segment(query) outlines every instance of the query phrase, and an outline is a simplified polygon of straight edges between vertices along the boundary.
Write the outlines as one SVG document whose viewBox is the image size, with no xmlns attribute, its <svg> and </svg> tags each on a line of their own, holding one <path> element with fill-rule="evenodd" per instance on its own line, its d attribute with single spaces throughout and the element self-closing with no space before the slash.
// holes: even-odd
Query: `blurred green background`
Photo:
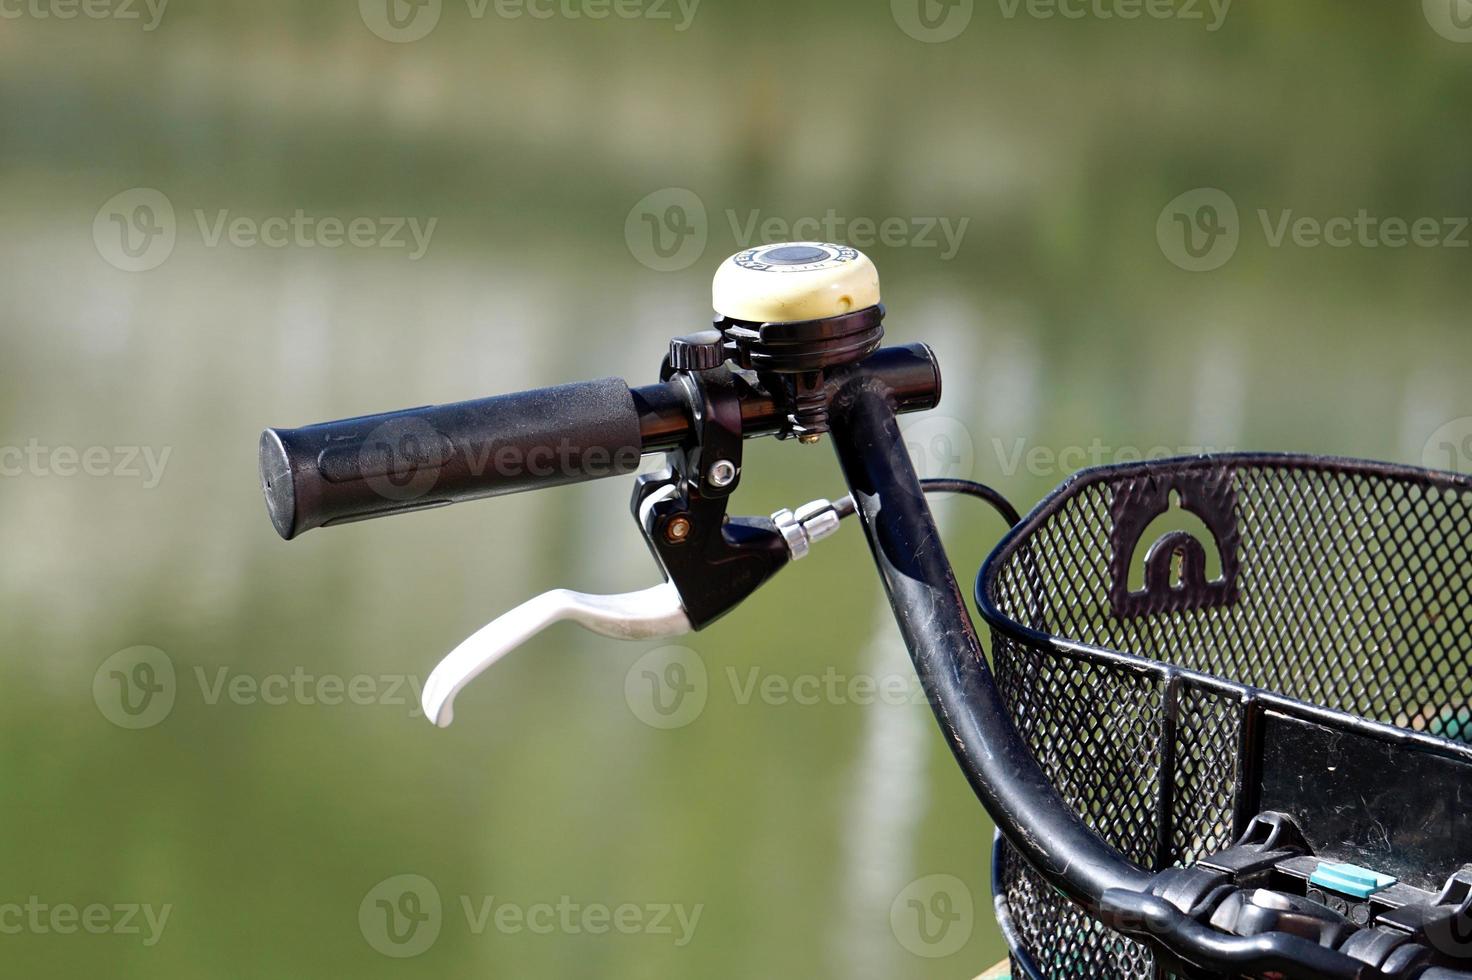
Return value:
<svg viewBox="0 0 1472 980">
<path fill-rule="evenodd" d="M 892 341 L 930 341 L 948 374 L 942 410 L 908 424 L 922 470 L 991 481 L 1026 506 L 1080 465 L 1204 447 L 1307 450 L 1472 468 L 1468 247 L 1472 4 L 1349 2 L 1170 4 L 1129 20 L 1115 1 L 1088 6 L 925 0 L 789 3 L 559 0 L 553 5 L 173 0 L 161 11 L 134 0 L 9 0 L 0 6 L 0 733 L 0 957 L 17 977 L 972 977 L 1003 956 L 986 885 L 991 828 L 916 698 L 866 696 L 866 683 L 909 676 L 859 535 L 851 528 L 679 652 L 553 630 L 467 692 L 454 728 L 436 732 L 416 714 L 411 686 L 469 631 L 532 594 L 557 586 L 616 592 L 652 584 L 655 572 L 626 511 L 627 483 L 572 488 L 277 540 L 255 485 L 258 430 L 610 374 L 652 381 L 666 338 L 707 321 L 709 275 L 729 252 L 790 229 L 864 246 L 881 268 Z M 829 449 L 753 443 L 737 510 L 758 514 L 842 491 Z M 669 730 L 651 726 L 641 678 L 673 657 L 703 672 L 703 704 Z M 968 580 L 1002 528 L 978 507 L 950 501 L 940 509 L 960 577 Z M 272 248 L 249 234 L 300 212 L 305 221 L 371 219 L 361 242 L 329 248 L 330 223 Z M 397 218 L 435 224 L 423 253 L 378 244 Z M 546 929 L 516 924 L 540 905 L 575 909 Z M 1424 243 L 1398 246 L 1395 222 L 1426 218 Z M 1336 217 L 1346 244 L 1313 243 Z M 623 905 L 626 928 L 596 932 Z M 954 910 L 925 930 L 916 914 Z"/>
</svg>

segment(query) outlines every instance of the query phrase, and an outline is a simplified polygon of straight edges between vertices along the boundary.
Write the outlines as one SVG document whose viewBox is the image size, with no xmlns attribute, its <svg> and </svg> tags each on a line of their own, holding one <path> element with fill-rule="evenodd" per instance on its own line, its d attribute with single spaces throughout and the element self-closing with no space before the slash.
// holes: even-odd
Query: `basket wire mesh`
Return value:
<svg viewBox="0 0 1472 980">
<path fill-rule="evenodd" d="M 979 582 L 980 599 L 993 628 L 993 659 L 999 687 L 1019 731 L 1065 801 L 1105 840 L 1142 866 L 1156 870 L 1192 862 L 1227 847 L 1252 815 L 1239 769 L 1245 698 L 1258 689 L 1347 715 L 1442 739 L 1472 739 L 1472 483 L 1454 475 L 1319 457 L 1225 456 L 1172 460 L 1086 471 L 1055 492 L 1004 543 Z M 1150 951 L 1086 917 L 1013 855 L 1000 875 L 1016 938 L 1048 978 L 1148 978 L 1160 975 Z"/>
</svg>

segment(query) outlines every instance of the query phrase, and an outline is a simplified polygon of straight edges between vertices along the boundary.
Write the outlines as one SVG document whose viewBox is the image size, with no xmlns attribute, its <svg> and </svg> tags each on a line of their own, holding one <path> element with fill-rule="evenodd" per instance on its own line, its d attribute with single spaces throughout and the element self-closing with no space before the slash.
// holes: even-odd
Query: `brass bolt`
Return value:
<svg viewBox="0 0 1472 980">
<path fill-rule="evenodd" d="M 681 543 L 689 537 L 691 530 L 691 521 L 683 515 L 671 519 L 666 528 L 666 537 L 672 543 Z"/>
<path fill-rule="evenodd" d="M 813 445 L 821 442 L 821 433 L 810 432 L 798 435 L 798 443 L 805 445 Z"/>
</svg>

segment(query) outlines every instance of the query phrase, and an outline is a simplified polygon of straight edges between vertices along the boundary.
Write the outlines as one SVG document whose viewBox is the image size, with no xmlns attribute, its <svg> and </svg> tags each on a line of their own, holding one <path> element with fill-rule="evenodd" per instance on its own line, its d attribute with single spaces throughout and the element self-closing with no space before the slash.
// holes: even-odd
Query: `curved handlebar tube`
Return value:
<svg viewBox="0 0 1472 980">
<path fill-rule="evenodd" d="M 1090 831 L 1060 798 L 1014 728 L 998 692 L 901 435 L 889 391 L 882 381 L 859 371 L 839 392 L 829 413 L 834 444 L 899 628 L 946 738 L 981 801 L 1022 855 L 1074 900 L 1095 911 L 1110 889 L 1142 890 L 1152 878 Z"/>
<path fill-rule="evenodd" d="M 1014 849 L 1054 887 L 1112 928 L 1152 944 L 1168 972 L 1189 977 L 1267 976 L 1308 980 L 1472 980 L 1472 974 L 1427 966 L 1415 957 L 1384 971 L 1343 951 L 1283 930 L 1237 936 L 1198 921 L 1160 895 L 1180 871 L 1152 874 L 1133 863 L 1091 831 L 1057 793 L 1011 721 L 986 660 L 896 423 L 892 394 L 881 381 L 858 368 L 838 390 L 829 413 L 834 444 L 897 623 L 948 743 L 974 790 Z M 1356 931 L 1346 920 L 1341 930 L 1328 929 L 1341 939 Z M 1325 909 L 1326 923 L 1341 918 Z"/>
</svg>

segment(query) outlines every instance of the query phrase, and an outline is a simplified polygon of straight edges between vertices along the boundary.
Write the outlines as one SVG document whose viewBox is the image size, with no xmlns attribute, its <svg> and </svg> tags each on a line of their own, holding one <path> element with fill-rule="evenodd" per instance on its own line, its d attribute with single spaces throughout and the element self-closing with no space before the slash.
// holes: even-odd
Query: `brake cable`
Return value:
<svg viewBox="0 0 1472 980">
<path fill-rule="evenodd" d="M 1021 515 L 1004 495 L 991 486 L 971 480 L 942 478 L 931 478 L 920 480 L 921 489 L 927 494 L 954 494 L 970 496 L 985 501 L 1003 518 L 1010 529 L 1021 522 Z M 856 511 L 856 506 L 852 496 L 846 496 L 833 503 L 833 510 L 840 520 L 852 516 Z"/>
</svg>

